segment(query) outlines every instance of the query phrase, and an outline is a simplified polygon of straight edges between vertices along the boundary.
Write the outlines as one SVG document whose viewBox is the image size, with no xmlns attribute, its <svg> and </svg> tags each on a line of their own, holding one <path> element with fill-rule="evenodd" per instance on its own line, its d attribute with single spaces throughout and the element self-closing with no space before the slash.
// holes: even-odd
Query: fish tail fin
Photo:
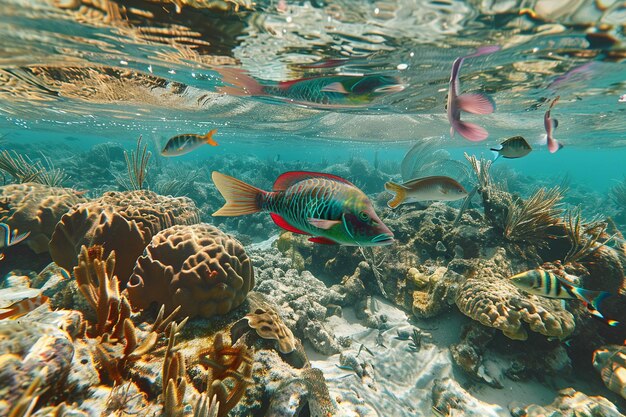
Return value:
<svg viewBox="0 0 626 417">
<path fill-rule="evenodd" d="M 212 174 L 212 179 L 218 190 L 227 201 L 222 208 L 213 213 L 213 216 L 237 216 L 255 213 L 261 211 L 261 198 L 266 192 L 235 178 L 213 171 Z"/>
<path fill-rule="evenodd" d="M 222 81 L 226 84 L 231 84 L 218 87 L 219 92 L 234 96 L 256 96 L 265 95 L 263 86 L 245 71 L 237 68 L 229 68 L 225 67 L 217 69 L 217 70 L 222 77 Z"/>
<path fill-rule="evenodd" d="M 501 155 L 499 151 L 500 151 L 499 149 L 491 148 L 490 149 L 494 156 L 493 162 L 495 162 Z"/>
<path fill-rule="evenodd" d="M 218 146 L 218 143 L 213 139 L 213 135 L 217 132 L 217 129 L 213 129 L 209 131 L 204 137 L 206 143 L 212 146 Z"/>
<path fill-rule="evenodd" d="M 463 137 L 471 141 L 482 141 L 488 137 L 488 132 L 483 128 L 475 124 L 459 120 L 452 123 L 452 128 Z"/>
<path fill-rule="evenodd" d="M 7 308 L 9 309 L 0 309 L 0 320 L 6 319 L 11 317 L 16 313 L 15 309 L 11 308 Z"/>
<path fill-rule="evenodd" d="M 457 102 L 460 109 L 467 112 L 475 114 L 489 114 L 495 112 L 495 104 L 491 98 L 483 94 L 477 93 L 472 94 L 464 94 L 457 97 Z"/>
<path fill-rule="evenodd" d="M 387 205 L 393 209 L 397 208 L 406 198 L 406 188 L 398 184 L 392 182 L 388 182 L 384 184 L 385 189 L 396 194 L 392 199 L 388 201 Z"/>
<path fill-rule="evenodd" d="M 555 139 L 551 138 L 549 138 L 547 143 L 548 149 L 550 153 L 555 153 L 559 150 L 563 148 L 563 144 L 562 144 Z"/>
<path fill-rule="evenodd" d="M 590 305 L 596 310 L 600 310 L 602 303 L 608 298 L 612 296 L 610 292 L 589 290 L 583 288 L 577 287 L 572 287 L 572 292 L 583 301 L 584 301 Z"/>
</svg>

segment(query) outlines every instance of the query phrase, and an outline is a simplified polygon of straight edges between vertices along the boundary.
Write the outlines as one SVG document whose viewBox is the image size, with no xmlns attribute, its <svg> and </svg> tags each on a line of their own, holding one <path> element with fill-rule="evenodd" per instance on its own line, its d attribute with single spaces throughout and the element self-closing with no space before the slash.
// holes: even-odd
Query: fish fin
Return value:
<svg viewBox="0 0 626 417">
<path fill-rule="evenodd" d="M 17 245 L 29 237 L 30 233 L 30 231 L 27 232 L 19 235 L 14 236 L 10 239 L 9 246 Z M 16 228 L 13 232 L 14 234 L 18 232 Z"/>
<path fill-rule="evenodd" d="M 309 241 L 314 243 L 330 245 L 334 245 L 338 244 L 338 243 L 330 239 L 323 237 L 312 237 L 308 239 Z"/>
<path fill-rule="evenodd" d="M 494 158 L 492 162 L 495 162 L 501 155 L 498 149 L 491 148 L 492 153 L 494 154 Z"/>
<path fill-rule="evenodd" d="M 553 130 L 556 130 L 559 124 L 558 120 L 555 118 L 552 119 L 552 124 Z"/>
<path fill-rule="evenodd" d="M 354 186 L 352 183 L 338 176 L 330 174 L 313 172 L 305 171 L 290 171 L 282 174 L 277 178 L 273 186 L 273 191 L 283 191 L 285 190 L 295 183 L 308 179 L 321 177 L 339 182 L 345 183 Z"/>
<path fill-rule="evenodd" d="M 0 309 L 0 320 L 6 319 L 11 317 L 15 315 L 16 313 L 17 312 L 15 308 L 2 308 L 4 309 Z"/>
<path fill-rule="evenodd" d="M 318 228 L 327 230 L 331 228 L 336 225 L 341 223 L 341 221 L 337 220 L 330 220 L 314 218 L 308 218 L 307 221 L 312 225 Z"/>
<path fill-rule="evenodd" d="M 270 215 L 275 224 L 283 229 L 284 229 L 291 232 L 299 234 L 310 235 L 310 233 L 301 230 L 296 228 L 286 221 L 283 217 L 276 213 L 271 212 Z"/>
<path fill-rule="evenodd" d="M 266 193 L 266 192 L 235 178 L 213 171 L 212 174 L 212 179 L 215 185 L 226 201 L 223 207 L 213 213 L 213 216 L 237 216 L 255 213 L 261 211 L 260 203 L 260 197 Z"/>
<path fill-rule="evenodd" d="M 602 313 L 589 304 L 587 302 L 583 301 L 584 304 L 587 308 L 590 314 L 594 317 L 603 322 L 609 326 L 614 327 L 620 324 L 619 323 L 619 322 L 615 320 L 606 318 Z"/>
<path fill-rule="evenodd" d="M 397 184 L 393 182 L 386 182 L 384 186 L 386 190 L 396 194 L 392 199 L 388 201 L 387 205 L 391 208 L 394 209 L 398 207 L 405 200 L 406 196 L 406 188 L 401 185 Z"/>
<path fill-rule="evenodd" d="M 588 290 L 586 289 L 574 286 L 563 278 L 557 276 L 560 282 L 569 286 L 571 290 L 580 300 L 585 302 L 591 306 L 596 310 L 600 310 L 600 306 L 605 300 L 614 295 L 610 293 L 603 291 Z"/>
<path fill-rule="evenodd" d="M 224 67 L 215 69 L 222 77 L 222 81 L 226 84 L 231 84 L 216 88 L 218 92 L 234 96 L 261 96 L 265 95 L 264 86 L 257 81 L 245 71 L 239 68 Z"/>
<path fill-rule="evenodd" d="M 548 140 L 547 146 L 550 153 L 555 153 L 564 147 L 564 145 L 559 142 L 555 139 L 550 139 L 552 140 Z"/>
<path fill-rule="evenodd" d="M 451 126 L 450 131 L 450 137 L 453 138 L 454 138 L 455 132 L 455 130 L 453 126 Z"/>
<path fill-rule="evenodd" d="M 488 114 L 493 113 L 495 109 L 495 105 L 492 99 L 484 94 L 477 93 L 475 94 L 464 94 L 457 97 L 457 102 L 460 109 L 467 112 L 475 114 Z"/>
<path fill-rule="evenodd" d="M 213 135 L 217 132 L 217 129 L 213 129 L 207 133 L 204 137 L 205 141 L 208 145 L 214 146 L 218 146 L 218 143 L 213 139 Z"/>
<path fill-rule="evenodd" d="M 344 94 L 349 94 L 349 91 L 346 90 L 342 83 L 338 82 L 333 82 L 323 87 L 320 91 L 325 92 L 330 92 Z"/>
<path fill-rule="evenodd" d="M 4 253 L 0 253 L 0 261 L 1 261 L 5 258 L 5 254 Z"/>
<path fill-rule="evenodd" d="M 488 137 L 488 132 L 483 128 L 475 124 L 468 122 L 464 122 L 459 120 L 453 122 L 453 127 L 455 131 L 459 133 L 463 137 L 471 141 L 482 141 Z"/>
</svg>

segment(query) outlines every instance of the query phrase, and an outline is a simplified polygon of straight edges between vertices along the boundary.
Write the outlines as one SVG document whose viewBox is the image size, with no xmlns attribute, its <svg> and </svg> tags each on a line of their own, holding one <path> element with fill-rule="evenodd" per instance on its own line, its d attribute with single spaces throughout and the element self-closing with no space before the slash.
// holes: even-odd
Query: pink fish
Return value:
<svg viewBox="0 0 626 417">
<path fill-rule="evenodd" d="M 554 153 L 563 148 L 563 144 L 562 144 L 553 138 L 553 133 L 558 126 L 558 122 L 556 119 L 552 119 L 550 114 L 552 108 L 559 100 L 560 96 L 557 96 L 551 103 L 549 108 L 546 112 L 544 116 L 544 125 L 546 132 L 546 142 L 550 153 Z"/>
<path fill-rule="evenodd" d="M 495 106 L 492 100 L 487 95 L 477 93 L 460 95 L 459 79 L 459 75 L 462 64 L 465 59 L 492 53 L 499 50 L 500 46 L 488 46 L 479 48 L 474 54 L 457 58 L 453 64 L 449 86 L 447 106 L 447 115 L 451 126 L 450 133 L 453 138 L 456 131 L 463 137 L 471 141 L 481 141 L 487 138 L 488 132 L 483 128 L 475 124 L 461 121 L 460 119 L 461 111 L 477 114 L 490 114 L 495 110 Z"/>
</svg>

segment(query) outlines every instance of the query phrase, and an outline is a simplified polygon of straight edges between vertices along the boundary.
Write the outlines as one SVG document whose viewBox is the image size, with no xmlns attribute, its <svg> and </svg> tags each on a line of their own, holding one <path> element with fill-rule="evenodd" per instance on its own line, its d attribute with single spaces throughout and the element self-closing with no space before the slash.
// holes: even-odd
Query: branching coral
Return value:
<svg viewBox="0 0 626 417">
<path fill-rule="evenodd" d="M 186 390 L 187 382 L 185 371 L 185 362 L 183 354 L 175 348 L 176 340 L 179 332 L 179 328 L 175 323 L 170 327 L 168 343 L 164 360 L 162 372 L 163 415 L 167 417 L 181 417 L 185 415 L 184 404 L 184 398 Z"/>
<path fill-rule="evenodd" d="M 252 373 L 252 358 L 251 354 L 246 346 L 228 346 L 224 341 L 223 333 L 217 333 L 212 347 L 200 352 L 199 357 L 200 363 L 208 369 L 207 378 L 207 392 L 209 397 L 216 396 L 219 403 L 219 411 L 217 415 L 220 417 L 225 417 L 232 408 L 237 404 L 244 394 L 246 387 L 251 382 L 250 378 Z"/>
<path fill-rule="evenodd" d="M 28 156 L 21 155 L 14 151 L 3 150 L 0 154 L 0 170 L 4 171 L 10 175 L 16 182 L 21 183 L 34 182 L 52 186 L 59 186 L 70 177 L 61 169 L 55 168 L 50 159 L 44 156 L 43 159 L 47 165 L 47 169 L 40 161 L 33 162 Z"/>
<path fill-rule="evenodd" d="M 626 176 L 624 179 L 610 190 L 609 194 L 612 200 L 619 206 L 626 211 Z"/>
<path fill-rule="evenodd" d="M 508 213 L 502 225 L 503 232 L 506 239 L 511 241 L 532 243 L 538 246 L 545 245 L 545 240 L 549 237 L 548 229 L 560 222 L 559 217 L 563 210 L 558 206 L 563 196 L 563 189 L 558 186 L 548 190 L 542 188 L 536 191 L 531 197 L 526 200 L 518 199 L 510 199 L 508 206 Z"/>
<path fill-rule="evenodd" d="M 140 136 L 137 141 L 136 151 L 124 152 L 127 169 L 127 174 L 128 178 L 125 178 L 121 175 L 116 175 L 116 180 L 120 186 L 127 190 L 140 190 L 144 189 L 144 184 L 147 174 L 148 163 L 151 156 L 151 152 L 147 150 L 148 144 L 141 147 L 142 137 Z"/>
<path fill-rule="evenodd" d="M 606 236 L 607 222 L 596 220 L 585 222 L 582 216 L 582 211 L 580 207 L 568 211 L 565 216 L 565 224 L 567 233 L 572 246 L 563 260 L 564 264 L 578 261 L 588 256 L 609 240 L 610 236 L 602 242 L 598 242 L 604 236 Z"/>
</svg>

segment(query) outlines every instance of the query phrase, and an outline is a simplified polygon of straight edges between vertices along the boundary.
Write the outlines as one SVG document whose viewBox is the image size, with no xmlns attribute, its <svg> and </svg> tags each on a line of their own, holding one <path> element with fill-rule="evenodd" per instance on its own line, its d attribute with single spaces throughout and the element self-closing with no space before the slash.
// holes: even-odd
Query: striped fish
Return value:
<svg viewBox="0 0 626 417">
<path fill-rule="evenodd" d="M 5 319 L 16 319 L 28 313 L 48 301 L 49 298 L 41 293 L 41 290 L 32 289 L 16 290 L 12 288 L 0 290 L 0 303 L 7 299 L 11 299 L 22 298 L 4 308 L 0 308 L 0 320 Z"/>
<path fill-rule="evenodd" d="M 494 161 L 498 159 L 501 156 L 505 158 L 510 159 L 520 158 L 525 156 L 529 154 L 532 150 L 531 146 L 528 143 L 522 136 L 515 136 L 505 140 L 501 143 L 499 148 L 491 148 L 491 150 L 495 155 Z"/>
<path fill-rule="evenodd" d="M 5 223 L 0 223 L 0 249 L 19 244 L 27 238 L 30 234 L 30 232 L 23 233 L 18 235 L 18 230 L 16 229 L 11 230 L 10 226 Z M 4 259 L 4 254 L 0 254 L 0 260 Z"/>
<path fill-rule="evenodd" d="M 184 155 L 192 151 L 205 144 L 208 144 L 212 146 L 218 146 L 218 143 L 213 139 L 213 135 L 217 132 L 217 129 L 213 129 L 205 135 L 189 134 L 183 134 L 175 136 L 169 139 L 162 151 L 161 154 L 168 157 Z"/>
<path fill-rule="evenodd" d="M 311 172 L 295 171 L 284 173 L 278 177 L 271 192 L 261 190 L 235 178 L 216 172 L 211 173 L 213 181 L 226 201 L 225 205 L 214 213 L 213 216 L 238 216 L 264 211 L 269 212 L 272 219 L 279 227 L 292 232 L 311 236 L 310 241 L 323 244 L 339 244 L 353 246 L 375 246 L 393 243 L 393 234 L 379 218 L 375 212 L 371 202 L 361 190 L 343 178 L 330 174 Z"/>
<path fill-rule="evenodd" d="M 549 298 L 560 299 L 576 299 L 582 301 L 589 310 L 591 314 L 604 321 L 611 326 L 616 326 L 618 322 L 610 319 L 606 319 L 599 311 L 601 303 L 608 297 L 612 296 L 612 294 L 604 291 L 597 291 L 584 289 L 573 285 L 565 279 L 551 272 L 541 269 L 534 269 L 516 275 L 510 278 L 513 284 L 524 291 L 528 293 Z"/>
</svg>

